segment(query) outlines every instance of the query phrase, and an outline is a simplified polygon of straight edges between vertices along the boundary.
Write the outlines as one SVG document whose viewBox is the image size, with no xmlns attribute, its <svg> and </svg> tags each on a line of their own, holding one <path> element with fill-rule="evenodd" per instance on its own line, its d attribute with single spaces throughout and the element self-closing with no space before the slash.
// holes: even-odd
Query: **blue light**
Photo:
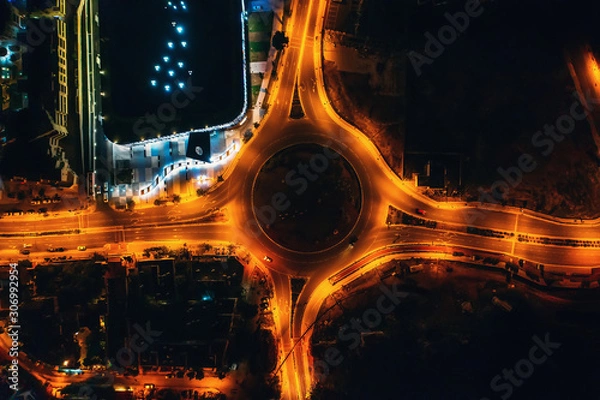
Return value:
<svg viewBox="0 0 600 400">
<path fill-rule="evenodd" d="M 157 72 L 160 71 L 161 68 L 160 65 L 155 65 L 154 67 Z"/>
<path fill-rule="evenodd" d="M 165 85 L 164 88 L 166 92 L 170 92 L 171 88 L 171 86 L 169 85 Z"/>
<path fill-rule="evenodd" d="M 181 43 L 182 47 L 186 48 L 185 47 L 187 46 L 187 42 L 186 41 L 182 41 Z"/>
<path fill-rule="evenodd" d="M 187 10 L 187 7 L 184 5 L 182 5 L 182 9 L 185 10 Z"/>
<path fill-rule="evenodd" d="M 172 6 L 172 2 L 170 0 L 168 3 L 169 6 Z"/>
<path fill-rule="evenodd" d="M 184 87 L 184 83 L 180 82 L 178 84 L 179 88 L 183 89 Z"/>
<path fill-rule="evenodd" d="M 183 27 L 179 26 L 178 25 L 176 29 L 179 34 L 183 33 Z"/>
<path fill-rule="evenodd" d="M 173 6 L 173 9 L 176 10 L 177 10 L 177 6 Z"/>
<path fill-rule="evenodd" d="M 184 63 L 180 61 L 179 63 L 178 61 L 178 64 L 179 68 L 183 68 L 184 64 Z"/>
<path fill-rule="evenodd" d="M 169 42 L 167 43 L 168 47 L 172 49 L 174 46 L 173 42 Z"/>
<path fill-rule="evenodd" d="M 163 58 L 164 62 L 168 62 L 169 61 L 169 57 L 168 56 L 164 56 Z"/>
<path fill-rule="evenodd" d="M 174 71 L 173 70 L 169 70 L 168 72 L 169 76 L 173 77 L 174 75 Z"/>
<path fill-rule="evenodd" d="M 155 80 L 151 80 L 151 85 L 155 87 L 156 85 L 157 87 L 157 81 Z"/>
</svg>

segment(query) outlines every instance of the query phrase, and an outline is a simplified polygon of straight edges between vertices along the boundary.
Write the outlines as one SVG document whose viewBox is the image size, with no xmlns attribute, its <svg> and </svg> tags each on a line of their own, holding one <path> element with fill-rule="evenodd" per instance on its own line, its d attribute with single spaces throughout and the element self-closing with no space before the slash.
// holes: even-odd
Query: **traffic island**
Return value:
<svg viewBox="0 0 600 400">
<path fill-rule="evenodd" d="M 316 252 L 325 250 L 345 240 L 356 223 L 361 209 L 361 190 L 358 178 L 350 163 L 333 150 L 316 144 L 299 144 L 282 150 L 270 158 L 261 168 L 253 186 L 253 207 L 254 215 L 263 232 L 277 244 L 290 250 L 301 252 Z"/>
</svg>

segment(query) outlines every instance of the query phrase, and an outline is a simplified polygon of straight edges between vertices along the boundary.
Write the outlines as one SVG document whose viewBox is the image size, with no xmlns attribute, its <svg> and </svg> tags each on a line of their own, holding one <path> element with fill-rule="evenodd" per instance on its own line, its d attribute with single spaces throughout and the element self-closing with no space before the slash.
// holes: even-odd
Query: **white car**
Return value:
<svg viewBox="0 0 600 400">
<path fill-rule="evenodd" d="M 273 261 L 271 258 L 265 255 L 263 259 L 264 261 L 269 262 L 269 263 Z"/>
</svg>

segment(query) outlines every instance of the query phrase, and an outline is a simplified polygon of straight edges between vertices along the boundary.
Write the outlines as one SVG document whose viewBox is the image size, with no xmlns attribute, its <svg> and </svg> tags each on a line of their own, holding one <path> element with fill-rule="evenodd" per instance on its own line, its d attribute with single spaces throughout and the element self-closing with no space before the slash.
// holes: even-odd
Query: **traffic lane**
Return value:
<svg viewBox="0 0 600 400">
<path fill-rule="evenodd" d="M 91 235 L 78 234 L 55 236 L 45 236 L 33 238 L 19 239 L 0 239 L 1 247 L 0 256 L 3 260 L 13 258 L 35 260 L 42 260 L 47 257 L 52 258 L 67 256 L 76 259 L 89 257 L 90 252 L 101 250 L 107 238 L 106 233 L 95 233 Z M 50 248 L 62 248 L 66 250 L 60 252 L 56 251 L 52 252 L 47 250 Z M 77 250 L 77 246 L 86 246 L 86 251 L 81 251 Z M 27 256 L 19 252 L 26 249 L 30 252 Z M 24 245 L 30 246 L 25 249 Z"/>
<path fill-rule="evenodd" d="M 102 252 L 106 244 L 121 242 L 144 241 L 164 241 L 165 238 L 175 240 L 197 240 L 202 237 L 212 240 L 228 241 L 231 236 L 231 228 L 228 224 L 216 223 L 209 224 L 191 224 L 171 226 L 162 226 L 158 225 L 152 228 L 124 228 L 120 227 L 99 229 L 94 231 L 83 231 L 79 234 L 44 236 L 26 239 L 4 238 L 0 239 L 2 247 L 0 254 L 3 260 L 26 259 L 40 261 L 47 257 L 52 258 L 60 257 L 85 258 L 95 251 Z M 31 244 L 29 255 L 20 254 L 24 244 Z M 65 248 L 64 252 L 49 252 L 47 248 L 57 248 L 59 247 Z M 86 251 L 78 251 L 77 246 L 86 246 Z"/>
<path fill-rule="evenodd" d="M 48 217 L 27 215 L 17 216 L 7 216 L 0 219 L 0 232 L 5 233 L 53 231 L 72 229 L 78 228 L 78 216 L 72 213 L 66 214 L 61 212 L 58 217 L 53 215 Z"/>
<path fill-rule="evenodd" d="M 598 265 L 598 259 L 600 259 L 600 249 L 587 247 L 553 246 L 519 242 L 514 240 L 491 238 L 482 236 L 451 232 L 448 237 L 444 237 L 440 232 L 434 229 L 411 227 L 406 226 L 403 230 L 407 234 L 405 242 L 433 242 L 437 244 L 445 244 L 449 246 L 463 246 L 493 253 L 511 254 L 514 241 L 514 257 L 526 259 L 536 263 L 559 265 L 572 267 Z M 396 233 L 390 232 L 387 236 L 392 242 L 396 237 Z M 387 235 L 379 235 L 383 238 Z"/>
<path fill-rule="evenodd" d="M 388 192 L 390 204 L 396 208 L 423 219 L 456 224 L 462 226 L 472 226 L 501 231 L 513 232 L 515 227 L 516 214 L 481 208 L 457 206 L 454 208 L 445 208 L 453 206 L 444 204 L 432 205 L 423 201 L 420 196 L 412 192 L 413 189 L 403 188 L 402 186 L 396 190 Z M 426 212 L 425 216 L 417 214 L 416 209 L 422 209 Z M 379 177 L 379 182 L 389 182 L 389 178 Z"/>
<path fill-rule="evenodd" d="M 196 241 L 205 238 L 208 240 L 223 241 L 228 241 L 231 237 L 231 225 L 223 223 L 213 223 L 209 224 L 185 224 L 173 226 L 156 226 L 151 229 L 145 228 L 128 228 L 124 229 L 125 235 L 125 242 L 144 241 L 192 240 Z"/>
<path fill-rule="evenodd" d="M 363 193 L 362 212 L 352 233 L 367 240 L 368 235 L 360 233 L 369 230 L 371 226 L 378 224 L 377 220 L 383 218 L 377 214 L 379 208 L 374 205 L 373 199 L 380 200 L 381 193 L 372 187 L 367 168 L 362 162 L 359 155 L 354 152 L 352 148 L 341 148 L 341 143 L 322 137 L 312 123 L 304 121 L 297 121 L 287 125 L 278 139 L 273 140 L 262 148 L 262 155 L 254 159 L 251 164 L 242 166 L 248 179 L 241 179 L 236 176 L 236 180 L 243 181 L 241 195 L 242 201 L 237 202 L 231 207 L 233 216 L 232 221 L 236 228 L 236 232 L 244 239 L 244 243 L 254 243 L 250 248 L 256 247 L 270 250 L 276 258 L 284 259 L 286 264 L 295 268 L 301 267 L 309 263 L 336 256 L 339 250 L 349 246 L 345 239 L 341 239 L 340 244 L 331 249 L 324 252 L 309 254 L 304 254 L 300 257 L 298 253 L 282 248 L 273 242 L 258 228 L 252 207 L 260 208 L 260 205 L 252 204 L 252 185 L 255 177 L 263 163 L 280 149 L 300 143 L 319 143 L 341 153 L 352 165 L 359 177 L 366 177 L 366 180 L 361 179 L 361 186 Z"/>
<path fill-rule="evenodd" d="M 546 237 L 559 237 L 573 239 L 587 239 L 599 240 L 600 227 L 598 224 L 587 221 L 582 222 L 579 220 L 567 224 L 557 223 L 541 220 L 538 218 L 526 215 L 522 215 L 519 219 L 518 227 L 518 231 L 522 233 Z"/>
<path fill-rule="evenodd" d="M 519 242 L 511 240 L 501 239 L 451 232 L 445 234 L 437 230 L 432 229 L 412 227 L 407 226 L 397 230 L 381 228 L 388 232 L 379 234 L 378 244 L 382 244 L 394 242 L 399 243 L 425 243 L 444 244 L 450 246 L 462 246 L 492 253 L 498 253 L 511 254 L 513 242 L 515 243 L 514 258 L 522 258 L 537 263 L 567 266 L 575 269 L 579 266 L 586 267 L 597 265 L 600 258 L 600 249 L 587 247 L 553 246 Z"/>
<path fill-rule="evenodd" d="M 579 268 L 586 270 L 593 266 L 600 267 L 600 249 L 586 247 L 554 246 L 534 244 L 526 244 L 517 242 L 515 246 L 515 255 L 519 257 L 532 261 L 532 262 L 571 268 L 575 270 Z"/>
<path fill-rule="evenodd" d="M 281 354 L 284 358 L 293 345 L 291 334 L 290 308 L 291 290 L 289 279 L 287 275 L 272 272 L 271 276 L 273 280 L 275 296 L 271 301 L 271 309 L 275 320 L 277 333 L 280 343 Z M 281 367 L 283 376 L 285 376 L 290 386 L 291 393 L 299 393 L 297 386 L 295 368 L 295 364 L 292 357 L 288 357 L 284 364 Z"/>
</svg>

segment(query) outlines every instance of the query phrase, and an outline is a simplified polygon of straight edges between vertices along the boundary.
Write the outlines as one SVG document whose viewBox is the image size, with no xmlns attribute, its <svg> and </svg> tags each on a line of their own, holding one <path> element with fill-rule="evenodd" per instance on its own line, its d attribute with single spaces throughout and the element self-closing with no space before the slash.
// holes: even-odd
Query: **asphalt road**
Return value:
<svg viewBox="0 0 600 400">
<path fill-rule="evenodd" d="M 159 242 L 165 240 L 187 241 L 216 240 L 241 244 L 259 260 L 266 254 L 274 260 L 264 265 L 270 272 L 275 294 L 272 307 L 282 356 L 292 353 L 281 366 L 282 385 L 285 399 L 300 399 L 305 397 L 314 382 L 309 355 L 308 336 L 301 340 L 302 335 L 315 320 L 321 304 L 334 290 L 328 278 L 367 254 L 385 254 L 384 247 L 396 243 L 416 243 L 466 247 L 504 254 L 550 265 L 563 265 L 588 271 L 590 266 L 597 265 L 600 249 L 550 246 L 415 227 L 386 227 L 385 219 L 390 205 L 411 214 L 417 207 L 427 211 L 427 219 L 463 226 L 476 226 L 499 231 L 578 239 L 597 239 L 599 230 L 596 222 L 555 221 L 526 211 L 501 207 L 481 208 L 467 207 L 463 204 L 436 203 L 417 194 L 391 171 L 373 144 L 363 135 L 336 115 L 331 108 L 323 87 L 320 39 L 326 1 L 295 1 L 291 2 L 292 15 L 287 22 L 286 34 L 291 38 L 278 66 L 278 78 L 271 89 L 269 110 L 253 139 L 243 147 L 227 172 L 225 181 L 203 198 L 174 206 L 141 209 L 130 213 L 113 211 L 101 202 L 95 212 L 76 215 L 67 214 L 45 217 L 8 217 L 0 220 L 0 232 L 33 232 L 81 229 L 80 234 L 31 238 L 14 237 L 0 238 L 2 259 L 25 258 L 17 253 L 25 242 L 32 244 L 31 259 L 65 254 L 75 257 L 104 248 L 105 244 L 120 241 L 131 243 Z M 256 225 L 255 205 L 253 197 L 254 180 L 262 165 L 279 150 L 299 143 L 317 143 L 331 148 L 344 156 L 356 171 L 362 190 L 362 209 L 352 232 L 335 246 L 320 252 L 301 254 L 282 247 L 266 236 Z M 308 278 L 291 321 L 291 294 L 290 279 L 294 275 Z M 300 100 L 306 116 L 298 121 L 288 118 L 296 83 L 298 83 Z M 221 223 L 194 223 L 215 208 L 227 209 L 228 221 Z M 46 247 L 59 243 L 70 250 L 61 254 L 45 252 Z M 358 236 L 356 246 L 349 246 L 349 235 Z M 76 252 L 77 245 L 87 245 L 87 252 Z M 55 377 L 59 385 L 66 378 Z"/>
</svg>

